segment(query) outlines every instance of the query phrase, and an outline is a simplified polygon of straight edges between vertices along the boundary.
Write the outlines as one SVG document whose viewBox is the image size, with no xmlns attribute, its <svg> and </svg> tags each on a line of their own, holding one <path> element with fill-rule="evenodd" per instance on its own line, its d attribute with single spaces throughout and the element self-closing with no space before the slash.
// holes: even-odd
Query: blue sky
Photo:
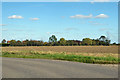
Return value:
<svg viewBox="0 0 120 80">
<path fill-rule="evenodd" d="M 2 0 L 2 2 L 118 2 L 120 0 Z"/>
<path fill-rule="evenodd" d="M 84 38 L 89 38 L 94 39 L 98 38 L 102 35 L 104 35 L 110 39 L 113 41 L 111 42 L 118 42 L 118 7 L 117 2 L 105 2 L 100 3 L 82 2 L 44 2 L 3 2 L 2 5 L 2 29 L 3 33 L 2 38 L 8 40 L 14 39 L 17 40 L 23 40 L 28 39 L 39 40 L 48 41 L 49 37 L 54 34 L 58 39 L 58 40 L 62 37 L 63 37 L 67 40 L 81 40 Z"/>
</svg>

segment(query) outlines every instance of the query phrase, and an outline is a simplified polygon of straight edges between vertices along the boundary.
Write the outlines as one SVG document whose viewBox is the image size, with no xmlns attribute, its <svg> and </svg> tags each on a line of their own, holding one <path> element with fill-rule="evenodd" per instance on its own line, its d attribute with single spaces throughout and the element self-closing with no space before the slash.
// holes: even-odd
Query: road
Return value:
<svg viewBox="0 0 120 80">
<path fill-rule="evenodd" d="M 3 61 L 2 66 L 3 70 L 2 68 L 3 78 L 117 78 L 118 76 L 118 71 L 117 67 L 113 67 L 105 66 L 90 64 L 75 62 L 64 61 L 56 60 L 39 59 L 31 59 L 15 58 L 3 58 L 2 61 Z"/>
</svg>

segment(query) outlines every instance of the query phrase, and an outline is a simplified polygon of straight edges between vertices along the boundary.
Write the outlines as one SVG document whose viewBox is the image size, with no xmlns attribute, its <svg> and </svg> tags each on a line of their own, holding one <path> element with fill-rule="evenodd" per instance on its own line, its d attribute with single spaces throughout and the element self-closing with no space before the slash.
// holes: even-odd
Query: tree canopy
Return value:
<svg viewBox="0 0 120 80">
<path fill-rule="evenodd" d="M 82 44 L 85 45 L 92 45 L 92 40 L 89 38 L 85 38 L 82 40 Z"/>
<path fill-rule="evenodd" d="M 14 40 L 6 41 L 4 38 L 1 43 L 2 43 L 2 46 L 74 46 L 89 45 L 93 45 L 91 46 L 98 45 L 109 46 L 111 41 L 104 36 L 100 36 L 100 38 L 96 39 L 84 38 L 82 41 L 78 40 L 67 40 L 64 38 L 59 38 L 61 39 L 57 41 L 57 37 L 54 35 L 53 35 L 49 37 L 49 41 L 47 42 L 46 42 L 39 40 L 29 40 L 27 39 L 23 41 L 17 40 L 18 41 Z M 114 45 L 117 43 L 112 44 Z"/>
</svg>

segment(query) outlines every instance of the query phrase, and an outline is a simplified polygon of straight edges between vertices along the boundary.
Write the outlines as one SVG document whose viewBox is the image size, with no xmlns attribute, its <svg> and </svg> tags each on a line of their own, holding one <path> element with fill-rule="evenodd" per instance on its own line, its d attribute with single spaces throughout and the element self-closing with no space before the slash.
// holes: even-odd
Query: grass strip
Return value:
<svg viewBox="0 0 120 80">
<path fill-rule="evenodd" d="M 0 56 L 4 57 L 19 58 L 32 58 L 36 59 L 34 58 L 39 59 L 50 59 L 61 60 L 72 61 L 85 63 L 100 64 L 118 64 L 120 61 L 120 59 L 113 57 L 109 56 L 111 57 L 101 57 L 87 56 L 80 55 L 66 54 L 62 53 L 62 54 L 57 53 L 53 54 L 48 54 L 50 53 L 46 54 L 41 54 L 33 52 L 32 52 L 28 55 L 17 53 L 11 52 L 13 53 L 7 52 L 2 52 L 2 55 Z"/>
</svg>

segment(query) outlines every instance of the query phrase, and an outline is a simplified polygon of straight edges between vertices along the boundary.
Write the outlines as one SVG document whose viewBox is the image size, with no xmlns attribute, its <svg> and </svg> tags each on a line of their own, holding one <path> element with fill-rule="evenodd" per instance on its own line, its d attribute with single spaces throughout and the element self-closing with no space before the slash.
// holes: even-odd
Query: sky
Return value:
<svg viewBox="0 0 120 80">
<path fill-rule="evenodd" d="M 119 0 L 0 0 L 3 2 L 119 2 Z"/>
<path fill-rule="evenodd" d="M 96 39 L 103 35 L 110 39 L 112 43 L 113 42 L 118 42 L 118 6 L 117 2 L 71 2 L 3 2 L 2 5 L 2 24 L 0 24 L 1 27 L 2 25 L 2 39 L 11 40 L 11 39 L 20 40 L 30 39 L 35 40 L 39 40 L 48 41 L 48 40 L 51 35 L 55 35 L 56 36 L 58 40 L 63 37 L 64 38 L 67 40 L 82 40 L 83 38 L 87 38 Z"/>
</svg>

